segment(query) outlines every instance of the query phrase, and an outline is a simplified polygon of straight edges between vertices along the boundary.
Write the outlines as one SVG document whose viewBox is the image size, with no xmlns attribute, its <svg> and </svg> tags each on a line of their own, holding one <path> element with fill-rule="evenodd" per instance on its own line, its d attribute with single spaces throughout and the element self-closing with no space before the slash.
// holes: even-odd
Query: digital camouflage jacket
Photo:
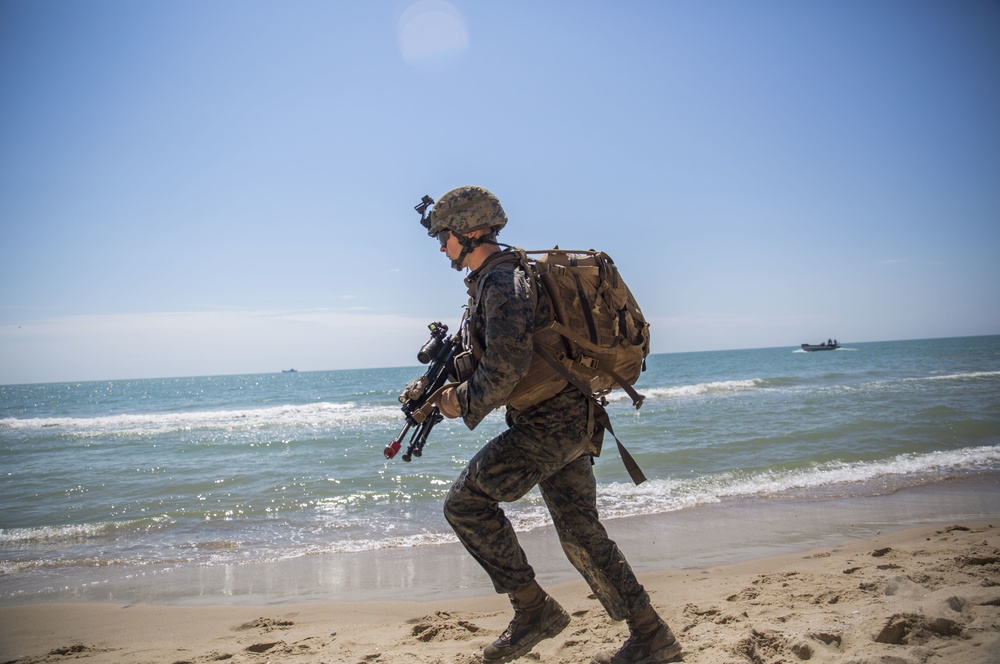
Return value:
<svg viewBox="0 0 1000 664">
<path fill-rule="evenodd" d="M 537 288 L 532 278 L 508 250 L 491 255 L 480 268 L 470 273 L 465 280 L 470 296 L 468 317 L 475 317 L 468 326 L 467 342 L 479 361 L 473 375 L 458 388 L 464 423 L 473 430 L 487 414 L 507 403 L 515 387 L 529 372 L 533 355 L 533 333 L 553 321 L 553 309 L 546 295 Z"/>
</svg>

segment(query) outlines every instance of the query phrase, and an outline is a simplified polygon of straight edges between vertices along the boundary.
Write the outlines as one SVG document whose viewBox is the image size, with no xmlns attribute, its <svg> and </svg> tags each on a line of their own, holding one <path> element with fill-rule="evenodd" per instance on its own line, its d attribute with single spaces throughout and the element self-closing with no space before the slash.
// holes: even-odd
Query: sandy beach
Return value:
<svg viewBox="0 0 1000 664">
<path fill-rule="evenodd" d="M 683 661 L 692 664 L 764 664 L 808 661 L 895 664 L 932 662 L 972 664 L 1000 662 L 1000 522 L 972 521 L 917 527 L 828 546 L 719 566 L 643 573 L 642 579 L 656 604 L 684 644 Z M 0 661 L 22 664 L 63 662 L 180 664 L 285 662 L 363 664 L 472 664 L 480 661 L 480 650 L 503 630 L 511 615 L 505 598 L 490 593 L 469 597 L 442 596 L 431 600 L 190 605 L 120 604 L 98 602 L 27 604 L 0 607 Z M 626 636 L 625 624 L 611 622 L 580 580 L 549 585 L 549 590 L 574 617 L 561 635 L 540 644 L 520 661 L 580 664 L 597 651 L 617 646 Z"/>
</svg>

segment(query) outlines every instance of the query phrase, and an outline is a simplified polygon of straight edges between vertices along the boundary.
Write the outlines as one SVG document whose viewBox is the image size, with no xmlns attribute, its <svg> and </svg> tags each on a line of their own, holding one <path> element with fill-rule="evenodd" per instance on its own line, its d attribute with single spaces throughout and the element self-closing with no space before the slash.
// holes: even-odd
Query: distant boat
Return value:
<svg viewBox="0 0 1000 664">
<path fill-rule="evenodd" d="M 840 348 L 840 344 L 835 340 L 828 343 L 825 342 L 818 345 L 802 343 L 801 346 L 802 350 L 809 352 L 818 351 L 836 350 Z"/>
<path fill-rule="evenodd" d="M 292 368 L 287 370 L 282 370 L 282 373 L 296 373 L 297 371 L 296 369 Z"/>
</svg>

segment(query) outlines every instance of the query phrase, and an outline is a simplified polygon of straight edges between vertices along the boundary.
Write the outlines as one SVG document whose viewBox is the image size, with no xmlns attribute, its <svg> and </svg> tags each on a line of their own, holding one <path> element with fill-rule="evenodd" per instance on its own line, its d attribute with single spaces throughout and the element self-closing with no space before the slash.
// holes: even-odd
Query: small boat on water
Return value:
<svg viewBox="0 0 1000 664">
<path fill-rule="evenodd" d="M 840 344 L 835 340 L 830 340 L 817 345 L 805 343 L 801 344 L 801 349 L 808 352 L 819 351 L 835 350 L 840 348 Z"/>
</svg>

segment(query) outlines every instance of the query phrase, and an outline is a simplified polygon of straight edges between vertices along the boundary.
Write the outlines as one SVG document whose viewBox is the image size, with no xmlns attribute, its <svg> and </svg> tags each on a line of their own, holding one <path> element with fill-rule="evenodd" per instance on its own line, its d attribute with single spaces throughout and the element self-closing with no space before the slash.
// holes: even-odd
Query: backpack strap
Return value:
<svg viewBox="0 0 1000 664">
<path fill-rule="evenodd" d="M 638 485 L 646 481 L 646 477 L 634 459 L 614 433 L 608 414 L 602 406 L 592 399 L 596 413 L 595 420 L 614 437 L 623 463 L 633 482 Z M 571 384 L 588 397 L 592 396 L 589 386 L 571 373 L 546 350 L 536 346 L 536 352 Z"/>
<path fill-rule="evenodd" d="M 597 369 L 610 375 L 629 396 L 632 400 L 633 406 L 637 409 L 641 408 L 645 398 L 645 396 L 639 393 L 625 380 L 616 372 L 611 369 Z M 554 321 L 549 325 L 562 336 L 572 341 L 585 348 L 588 346 L 587 340 L 583 337 L 575 332 L 565 325 L 557 321 Z M 590 394 L 589 388 L 583 391 Z"/>
<path fill-rule="evenodd" d="M 605 409 L 599 405 L 595 405 L 596 412 L 596 421 L 604 427 L 615 439 L 621 459 L 630 477 L 636 485 L 639 485 L 647 480 L 637 463 L 617 437 L 614 432 L 610 422 L 610 419 Z"/>
<path fill-rule="evenodd" d="M 645 396 L 639 393 L 615 371 L 611 369 L 607 369 L 606 372 L 614 378 L 628 395 L 632 398 L 632 403 L 636 410 L 640 409 L 644 401 Z"/>
</svg>

